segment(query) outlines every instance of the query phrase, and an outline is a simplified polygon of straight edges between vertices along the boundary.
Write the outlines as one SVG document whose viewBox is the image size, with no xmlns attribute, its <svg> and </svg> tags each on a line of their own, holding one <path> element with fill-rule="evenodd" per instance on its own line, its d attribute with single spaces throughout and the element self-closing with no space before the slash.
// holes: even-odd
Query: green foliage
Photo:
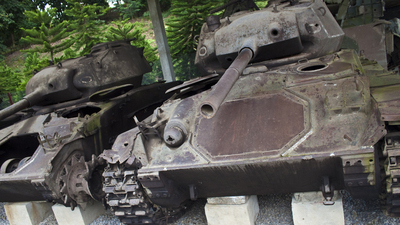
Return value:
<svg viewBox="0 0 400 225">
<path fill-rule="evenodd" d="M 0 106 L 3 108 L 9 105 L 8 101 L 8 97 L 6 93 L 12 93 L 12 98 L 14 102 L 19 101 L 23 97 L 26 86 L 27 83 L 32 76 L 34 70 L 39 71 L 50 64 L 47 58 L 39 59 L 39 55 L 36 51 L 36 53 L 29 53 L 25 60 L 24 68 L 22 72 L 16 69 L 13 69 L 4 64 L 4 62 L 0 62 L 0 97 L 3 102 Z"/>
<path fill-rule="evenodd" d="M 22 29 L 26 32 L 28 36 L 21 39 L 31 44 L 40 45 L 32 49 L 23 50 L 21 51 L 28 52 L 36 52 L 45 53 L 49 52 L 51 55 L 51 60 L 53 60 L 53 55 L 64 50 L 68 48 L 73 44 L 73 40 L 68 40 L 55 44 L 65 38 L 69 36 L 72 32 L 67 32 L 67 27 L 68 23 L 69 22 L 65 21 L 55 26 L 48 28 L 43 22 L 39 28 L 27 29 Z M 29 15 L 34 15 L 33 13 Z"/>
<path fill-rule="evenodd" d="M 10 24 L 14 23 L 13 16 L 13 14 L 11 13 L 6 12 L 2 6 L 0 9 L 0 29 L 4 29 L 3 30 L 7 29 Z"/>
<path fill-rule="evenodd" d="M 123 19 L 139 17 L 142 15 L 146 17 L 150 16 L 149 15 L 148 10 L 147 0 L 124 0 L 123 3 L 119 0 L 109 1 L 113 2 L 116 7 L 119 11 Z M 162 13 L 163 12 L 168 11 L 171 6 L 171 1 L 169 0 L 159 0 Z"/>
<path fill-rule="evenodd" d="M 38 52 L 33 52 L 35 53 L 28 53 L 28 54 L 25 60 L 24 67 L 24 68 L 21 75 L 20 76 L 20 81 L 18 85 L 17 90 L 25 90 L 26 86 L 27 83 L 34 73 L 38 72 L 49 65 L 49 59 L 47 58 L 40 59 L 40 56 Z"/>
<path fill-rule="evenodd" d="M 68 2 L 68 0 L 32 0 L 32 1 L 35 5 L 36 6 L 43 11 L 45 10 L 46 6 L 47 5 L 48 5 L 52 8 L 56 9 L 55 12 L 54 18 L 59 22 L 56 23 L 62 22 L 62 21 L 71 19 L 71 17 L 67 16 L 65 13 L 66 10 L 71 8 L 71 6 Z M 97 4 L 97 5 L 107 7 L 108 5 L 107 1 L 105 0 L 81 0 L 82 4 L 88 5 Z"/>
<path fill-rule="evenodd" d="M 266 7 L 268 3 L 268 0 L 257 0 L 259 1 L 254 1 L 256 4 L 260 9 Z"/>
<path fill-rule="evenodd" d="M 167 30 L 167 36 L 173 62 L 174 69 L 177 79 L 182 80 L 190 79 L 200 75 L 200 74 L 194 64 L 195 53 L 197 44 L 194 40 L 195 36 L 200 34 L 201 28 L 206 21 L 207 16 L 209 16 L 209 12 L 213 9 L 229 1 L 227 0 L 196 0 L 190 1 L 172 0 L 171 13 L 170 18 L 166 21 Z M 255 1 L 259 7 L 265 7 L 268 1 Z"/>
<path fill-rule="evenodd" d="M 197 68 L 194 64 L 194 60 L 195 58 L 196 52 L 191 52 L 193 53 L 188 53 L 177 56 L 172 59 L 174 70 L 176 77 L 177 80 L 185 81 L 186 80 L 193 79 L 193 78 L 201 76 L 201 75 Z"/>
<path fill-rule="evenodd" d="M 30 28 L 32 26 L 23 13 L 26 10 L 31 10 L 35 8 L 30 0 L 0 0 L 0 39 L 5 45 L 10 46 L 10 45 L 15 46 L 19 39 L 22 33 L 19 28 L 26 27 Z"/>
<path fill-rule="evenodd" d="M 190 2 L 186 2 L 178 0 L 172 0 L 171 18 L 167 20 L 166 24 L 167 28 L 167 36 L 169 43 L 171 54 L 174 57 L 180 54 L 190 53 L 194 51 L 197 45 L 194 40 L 194 37 L 200 33 L 201 28 L 202 24 L 206 21 L 206 17 L 209 15 L 209 11 L 214 7 L 210 0 L 195 0 Z"/>
<path fill-rule="evenodd" d="M 121 21 L 115 21 L 110 24 L 107 29 L 107 33 L 105 35 L 106 40 L 109 41 L 124 40 L 128 40 L 133 38 L 137 38 L 138 34 L 137 33 L 135 29 L 134 31 L 135 25 L 138 23 L 131 24 L 133 23 L 128 22 L 128 19 Z"/>
<path fill-rule="evenodd" d="M 49 66 L 49 59 L 47 58 L 40 59 L 40 55 L 36 52 L 34 53 L 29 53 L 26 58 L 25 60 L 23 73 L 26 75 L 32 75 L 32 72 L 35 71 L 39 71 L 45 67 Z M 29 73 L 31 74 L 28 74 Z"/>
<path fill-rule="evenodd" d="M 3 63 L 0 63 L 0 93 L 6 93 L 15 91 L 18 88 L 20 80 L 21 74 L 17 73 L 14 72 L 11 68 L 7 66 Z"/>
<path fill-rule="evenodd" d="M 65 50 L 64 53 L 64 57 L 65 57 L 64 59 L 74 58 L 78 57 L 78 54 L 74 51 L 71 49 L 69 48 Z"/>
<path fill-rule="evenodd" d="M 150 62 L 157 60 L 156 49 L 150 46 L 150 40 L 146 40 L 146 36 L 143 33 L 143 28 L 144 24 L 139 22 L 131 23 L 127 19 L 123 21 L 117 21 L 108 26 L 107 31 L 105 35 L 106 41 L 127 40 L 132 40 L 131 44 L 137 47 L 144 47 L 144 55 L 146 59 Z"/>
<path fill-rule="evenodd" d="M 0 62 L 4 60 L 5 56 L 4 58 L 3 53 L 7 50 L 7 46 L 6 46 L 1 43 L 3 43 L 0 39 Z"/>
<path fill-rule="evenodd" d="M 55 13 L 55 10 L 57 9 L 51 8 L 49 10 L 43 11 L 38 10 L 38 9 L 30 11 L 25 11 L 24 14 L 28 19 L 29 21 L 34 23 L 36 26 L 37 27 L 41 26 L 42 22 L 43 24 L 44 22 L 45 26 L 49 27 Z"/>
<path fill-rule="evenodd" d="M 160 61 L 158 58 L 157 60 L 151 63 L 152 67 L 152 71 L 148 73 L 144 74 L 142 81 L 142 85 L 148 85 L 156 82 L 160 80 L 163 80 L 163 75 Z"/>
<path fill-rule="evenodd" d="M 73 18 L 69 27 L 69 28 L 74 30 L 75 34 L 71 39 L 75 43 L 73 47 L 76 52 L 81 56 L 89 53 L 92 47 L 96 44 L 102 41 L 102 37 L 98 36 L 102 31 L 101 27 L 104 25 L 104 21 L 99 20 L 98 18 L 106 13 L 107 9 L 102 6 L 92 5 L 86 5 L 82 3 L 78 0 L 67 0 L 69 4 L 73 5 L 72 8 L 65 11 L 66 15 L 67 15 Z"/>
<path fill-rule="evenodd" d="M 22 72 L 16 69 L 12 69 L 3 63 L 0 63 L 0 94 L 9 92 L 14 93 L 13 100 L 16 101 L 22 97 L 20 92 L 24 91 L 27 83 L 32 76 L 33 71 L 39 71 L 45 67 L 49 65 L 49 61 L 47 58 L 39 59 L 39 55 L 36 51 L 35 53 L 29 53 L 25 59 L 24 68 Z"/>
<path fill-rule="evenodd" d="M 137 16 L 139 16 L 139 12 L 143 10 L 146 6 L 145 2 L 134 0 L 124 0 L 124 4 L 118 4 L 117 7 L 120 12 L 120 13 L 123 18 L 124 19 L 128 19 L 133 18 Z"/>
<path fill-rule="evenodd" d="M 172 0 L 171 15 L 166 23 L 167 29 L 167 36 L 170 49 L 173 60 L 174 68 L 177 79 L 182 80 L 187 80 L 199 75 L 194 64 L 194 58 L 197 45 L 194 40 L 195 36 L 200 34 L 201 26 L 206 22 L 206 18 L 211 10 L 218 6 L 224 4 L 223 0 L 194 0 L 189 2 L 178 0 Z"/>
<path fill-rule="evenodd" d="M 54 63 L 57 63 L 67 59 L 74 58 L 78 57 L 78 55 L 75 51 L 70 48 L 69 48 L 65 50 L 64 49 L 63 55 L 59 57 L 57 57 L 54 59 Z"/>
</svg>

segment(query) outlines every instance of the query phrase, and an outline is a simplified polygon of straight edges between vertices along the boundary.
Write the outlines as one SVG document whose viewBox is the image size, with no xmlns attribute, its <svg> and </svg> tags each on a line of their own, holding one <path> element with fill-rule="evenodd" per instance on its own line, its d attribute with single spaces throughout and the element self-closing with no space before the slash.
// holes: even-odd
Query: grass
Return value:
<svg viewBox="0 0 400 225">
<path fill-rule="evenodd" d="M 6 56 L 4 61 L 6 65 L 14 70 L 22 71 L 24 67 L 24 64 L 27 53 L 23 52 L 20 52 L 19 50 L 14 52 L 13 52 Z"/>
</svg>

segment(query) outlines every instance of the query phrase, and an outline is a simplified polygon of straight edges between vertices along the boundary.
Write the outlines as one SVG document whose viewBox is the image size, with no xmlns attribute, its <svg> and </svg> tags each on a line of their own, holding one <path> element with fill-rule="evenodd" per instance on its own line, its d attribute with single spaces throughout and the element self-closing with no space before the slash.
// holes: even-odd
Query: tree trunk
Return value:
<svg viewBox="0 0 400 225">
<path fill-rule="evenodd" d="M 12 46 L 15 47 L 15 43 L 14 32 L 11 32 Z"/>
</svg>

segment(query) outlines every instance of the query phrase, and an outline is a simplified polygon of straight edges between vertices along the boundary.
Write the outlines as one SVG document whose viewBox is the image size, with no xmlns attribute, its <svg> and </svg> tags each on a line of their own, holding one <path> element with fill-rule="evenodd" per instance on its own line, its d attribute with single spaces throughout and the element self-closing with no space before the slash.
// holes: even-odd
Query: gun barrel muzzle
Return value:
<svg viewBox="0 0 400 225">
<path fill-rule="evenodd" d="M 205 101 L 202 102 L 200 106 L 200 110 L 203 117 L 208 118 L 212 118 L 216 113 L 218 109 L 234 85 L 239 77 L 254 55 L 253 51 L 249 48 L 243 48 L 239 54 L 222 76 L 221 78 L 213 88 L 213 89 Z"/>
</svg>

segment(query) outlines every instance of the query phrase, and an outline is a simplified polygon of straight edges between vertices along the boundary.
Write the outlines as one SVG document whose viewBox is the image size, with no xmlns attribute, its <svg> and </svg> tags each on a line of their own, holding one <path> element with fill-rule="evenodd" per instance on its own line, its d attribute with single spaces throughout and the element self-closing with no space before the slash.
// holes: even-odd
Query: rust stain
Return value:
<svg viewBox="0 0 400 225">
<path fill-rule="evenodd" d="M 216 156 L 230 155 L 258 151 L 273 151 L 281 148 L 294 137 L 304 130 L 304 116 L 303 105 L 296 103 L 282 95 L 274 94 L 258 98 L 240 100 L 224 103 L 216 114 L 212 119 L 203 119 L 200 121 L 197 142 L 201 144 L 211 155 Z"/>
</svg>

